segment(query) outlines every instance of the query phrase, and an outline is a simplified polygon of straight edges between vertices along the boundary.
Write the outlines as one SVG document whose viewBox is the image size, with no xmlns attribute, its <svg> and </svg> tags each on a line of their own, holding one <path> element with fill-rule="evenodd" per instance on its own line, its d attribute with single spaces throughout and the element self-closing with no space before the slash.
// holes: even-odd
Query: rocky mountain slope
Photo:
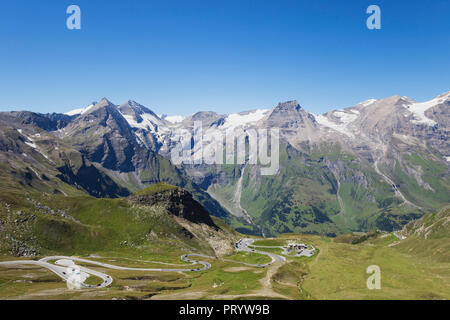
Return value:
<svg viewBox="0 0 450 320">
<path fill-rule="evenodd" d="M 406 237 L 419 237 L 425 239 L 433 239 L 446 238 L 450 237 L 450 207 L 446 207 L 440 211 L 427 214 L 419 219 L 412 221 L 406 225 L 404 227 L 400 233 Z"/>
<path fill-rule="evenodd" d="M 280 149 L 280 170 L 276 176 L 260 176 L 258 167 L 247 164 L 214 166 L 208 165 L 184 166 L 189 175 L 231 212 L 250 221 L 264 234 L 277 234 L 283 232 L 306 232 L 334 234 L 346 231 L 371 230 L 377 229 L 393 230 L 431 210 L 437 210 L 450 202 L 449 159 L 450 150 L 448 117 L 450 108 L 450 93 L 445 93 L 427 102 L 418 103 L 406 97 L 395 96 L 380 100 L 369 100 L 342 110 L 334 110 L 322 115 L 315 115 L 308 112 L 295 101 L 280 103 L 271 110 L 257 110 L 225 116 L 210 113 L 194 115 L 198 122 L 203 120 L 203 130 L 212 129 L 225 133 L 229 128 L 242 128 L 246 134 L 253 129 L 280 127 L 281 144 Z M 185 120 L 172 127 L 192 130 L 192 120 Z M 169 156 L 169 151 L 160 148 L 159 153 Z"/>
<path fill-rule="evenodd" d="M 162 183 L 153 185 L 142 190 L 130 197 L 130 202 L 140 205 L 151 206 L 158 205 L 163 207 L 170 213 L 176 216 L 187 220 L 194 223 L 203 223 L 213 228 L 218 229 L 205 209 L 196 201 L 195 201 L 190 193 L 178 187 L 172 186 Z"/>
<path fill-rule="evenodd" d="M 66 196 L 32 192 L 25 194 L 23 198 L 10 198 L 0 197 L 0 254 L 11 256 L 36 256 L 48 254 L 87 254 L 112 251 L 117 252 L 138 252 L 150 246 L 153 251 L 159 246 L 163 248 L 170 247 L 209 254 L 219 255 L 232 252 L 235 239 L 234 232 L 219 226 L 223 224 L 219 219 L 212 220 L 208 213 L 192 196 L 189 192 L 177 187 L 161 183 L 149 187 L 131 196 L 118 199 L 101 199 L 88 196 Z"/>
<path fill-rule="evenodd" d="M 406 238 L 399 243 L 395 246 L 408 254 L 412 254 L 423 257 L 429 260 L 440 262 L 450 262 L 450 206 L 435 212 L 428 213 L 419 219 L 409 222 L 399 233 Z"/>
<path fill-rule="evenodd" d="M 137 137 L 136 133 L 115 106 L 105 99 L 97 104 L 83 110 L 82 114 L 73 116 L 63 115 L 44 115 L 28 112 L 0 113 L 0 157 L 2 161 L 0 165 L 0 174 L 3 178 L 0 189 L 8 192 L 14 190 L 19 193 L 24 190 L 71 195 L 87 194 L 97 197 L 119 197 L 126 196 L 151 184 L 163 181 L 188 189 L 209 210 L 214 211 L 217 216 L 226 217 L 228 213 L 204 191 L 193 183 L 183 170 L 172 165 L 170 161 L 144 145 Z"/>
<path fill-rule="evenodd" d="M 226 115 L 209 112 L 199 112 L 187 117 L 159 116 L 133 100 L 121 105 L 115 105 L 106 99 L 92 105 L 63 114 L 42 115 L 28 112 L 0 113 L 0 148 L 2 160 L 2 176 L 7 177 L 3 185 L 17 189 L 25 188 L 54 193 L 70 194 L 84 192 L 100 197 L 121 197 L 140 190 L 150 184 L 162 181 L 185 188 L 212 214 L 223 218 L 240 232 L 273 235 L 285 232 L 306 232 L 333 235 L 349 231 L 398 229 L 411 220 L 450 204 L 450 155 L 449 132 L 450 91 L 427 102 L 418 103 L 407 97 L 395 96 L 379 100 L 372 99 L 341 110 L 334 110 L 322 115 L 309 114 L 297 101 L 280 103 L 272 109 L 261 109 Z M 180 141 L 177 129 L 194 136 L 194 130 L 200 121 L 203 132 L 217 132 L 224 136 L 229 130 L 240 131 L 247 144 L 245 162 L 237 164 L 186 164 L 174 166 L 171 160 L 171 153 Z M 280 128 L 279 171 L 274 175 L 261 175 L 261 165 L 249 161 L 249 138 L 252 133 L 271 128 Z M 206 150 L 226 142 L 220 140 L 206 144 Z M 193 150 L 194 158 L 199 155 L 199 150 Z"/>
</svg>

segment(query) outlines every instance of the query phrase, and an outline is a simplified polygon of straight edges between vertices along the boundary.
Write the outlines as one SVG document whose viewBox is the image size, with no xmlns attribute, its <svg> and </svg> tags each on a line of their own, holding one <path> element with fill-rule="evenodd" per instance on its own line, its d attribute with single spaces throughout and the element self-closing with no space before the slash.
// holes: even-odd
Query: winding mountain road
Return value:
<svg viewBox="0 0 450 320">
<path fill-rule="evenodd" d="M 34 260 L 21 260 L 0 262 L 0 266 L 11 267 L 22 265 L 33 265 L 42 267 L 47 269 L 54 273 L 68 283 L 72 281 L 71 278 L 76 271 L 79 274 L 92 275 L 102 279 L 102 283 L 95 285 L 87 284 L 80 280 L 78 284 L 80 288 L 104 288 L 110 286 L 113 281 L 112 277 L 104 273 L 82 266 L 76 265 L 75 262 L 99 266 L 105 268 L 117 270 L 160 272 L 197 272 L 207 270 L 211 268 L 211 264 L 207 262 L 191 259 L 195 257 L 218 260 L 243 264 L 249 266 L 263 268 L 268 266 L 277 261 L 286 261 L 286 258 L 272 253 L 251 249 L 247 247 L 255 241 L 252 239 L 241 239 L 236 244 L 236 251 L 252 252 L 269 256 L 273 260 L 265 264 L 252 264 L 229 259 L 225 259 L 199 254 L 186 254 L 181 256 L 181 260 L 189 262 L 193 265 L 199 264 L 203 266 L 199 268 L 140 268 L 124 267 L 86 259 L 74 257 L 60 256 L 49 256 L 36 261 Z M 54 264 L 48 262 L 56 260 Z"/>
</svg>

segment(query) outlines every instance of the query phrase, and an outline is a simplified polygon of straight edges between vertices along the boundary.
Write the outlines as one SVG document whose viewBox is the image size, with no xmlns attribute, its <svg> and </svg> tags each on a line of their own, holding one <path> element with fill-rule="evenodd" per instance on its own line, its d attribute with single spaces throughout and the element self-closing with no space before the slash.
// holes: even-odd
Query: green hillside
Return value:
<svg viewBox="0 0 450 320">
<path fill-rule="evenodd" d="M 433 261 L 444 262 L 450 262 L 450 208 L 448 207 L 440 211 L 427 214 L 421 218 L 406 225 L 400 233 L 407 237 L 398 246 L 402 251 L 422 257 Z"/>
<path fill-rule="evenodd" d="M 220 168 L 221 183 L 214 184 L 211 190 L 224 206 L 239 212 L 238 199 L 240 206 L 251 218 L 255 226 L 234 227 L 241 232 L 251 234 L 257 231 L 259 235 L 274 236 L 287 232 L 319 234 L 333 236 L 352 231 L 372 231 L 381 230 L 390 231 L 400 229 L 408 222 L 420 217 L 427 212 L 433 211 L 449 202 L 450 185 L 444 175 L 445 168 L 438 162 L 431 160 L 430 155 L 422 155 L 423 162 L 406 163 L 406 167 L 415 165 L 417 170 L 425 172 L 424 183 L 428 183 L 434 191 L 422 192 L 414 178 L 403 180 L 390 171 L 389 166 L 379 164 L 379 169 L 392 175 L 399 183 L 398 188 L 406 198 L 415 201 L 413 192 L 420 193 L 422 207 L 407 203 L 395 195 L 393 187 L 374 169 L 374 165 L 350 153 L 337 144 L 324 144 L 304 152 L 296 150 L 286 145 L 280 146 L 280 170 L 276 176 L 259 176 L 257 167 L 249 165 L 242 167 L 227 165 Z M 236 193 L 242 175 L 242 182 L 240 198 Z M 404 163 L 401 167 L 397 172 L 406 176 Z"/>
<path fill-rule="evenodd" d="M 214 254 L 213 250 L 204 239 L 196 237 L 175 221 L 165 208 L 157 205 L 149 207 L 132 203 L 127 198 L 113 199 L 100 199 L 88 196 L 67 197 L 58 195 L 30 193 L 24 196 L 4 194 L 0 196 L 0 229 L 3 235 L 0 240 L 0 253 L 7 255 L 87 254 L 112 251 L 135 255 L 145 255 L 154 252 L 156 248 L 160 248 L 161 256 L 168 252 L 173 252 L 187 247 L 194 252 L 200 252 Z M 162 185 L 151 187 L 153 193 L 163 189 Z M 175 187 L 164 185 L 166 189 Z M 227 230 L 226 234 L 232 235 Z"/>
</svg>

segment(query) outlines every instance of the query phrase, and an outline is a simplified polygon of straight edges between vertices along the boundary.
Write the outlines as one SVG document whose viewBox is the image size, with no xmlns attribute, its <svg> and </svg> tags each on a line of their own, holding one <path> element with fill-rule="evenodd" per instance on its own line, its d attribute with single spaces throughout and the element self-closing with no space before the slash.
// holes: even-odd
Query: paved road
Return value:
<svg viewBox="0 0 450 320">
<path fill-rule="evenodd" d="M 92 275 L 101 278 L 103 283 L 96 285 L 90 285 L 83 282 L 79 283 L 80 288 L 103 288 L 112 284 L 113 278 L 107 274 L 81 266 L 75 264 L 75 262 L 79 262 L 116 270 L 142 271 L 157 272 L 197 272 L 207 270 L 211 268 L 211 264 L 207 262 L 192 258 L 197 257 L 211 259 L 215 259 L 230 262 L 243 264 L 249 266 L 263 268 L 268 266 L 277 261 L 286 261 L 286 258 L 276 254 L 255 250 L 248 247 L 255 241 L 252 239 L 241 239 L 236 244 L 236 251 L 243 251 L 261 254 L 271 257 L 272 261 L 265 264 L 252 264 L 228 259 L 224 259 L 200 254 L 186 254 L 181 256 L 181 260 L 189 262 L 193 265 L 199 264 L 203 267 L 193 268 L 142 268 L 123 267 L 86 259 L 73 257 L 61 256 L 49 256 L 37 261 L 33 260 L 23 260 L 0 262 L 0 266 L 11 267 L 21 265 L 34 265 L 43 267 L 53 272 L 65 281 L 70 283 L 72 272 L 77 272 L 86 275 Z M 56 260 L 54 265 L 48 262 Z"/>
<path fill-rule="evenodd" d="M 69 266 L 60 266 L 49 263 L 42 259 L 38 261 L 30 260 L 26 260 L 12 261 L 0 262 L 0 266 L 7 266 L 30 265 L 35 265 L 46 268 L 54 273 L 67 282 L 71 275 L 69 271 L 71 270 Z M 99 288 L 109 286 L 112 282 L 112 278 L 106 274 L 79 266 L 78 267 L 81 271 L 98 277 L 102 279 L 103 283 L 97 286 L 83 283 L 79 283 L 80 287 L 87 288 Z M 75 258 L 63 257 L 64 259 L 71 260 Z M 54 260 L 50 256 L 48 260 Z"/>
<path fill-rule="evenodd" d="M 240 239 L 236 244 L 236 250 L 239 251 L 251 252 L 266 255 L 268 256 L 273 260 L 269 263 L 268 263 L 260 265 L 255 265 L 244 263 L 244 264 L 252 266 L 263 267 L 269 266 L 270 265 L 275 262 L 282 262 L 286 261 L 286 258 L 280 255 L 268 252 L 255 250 L 256 249 L 249 248 L 249 246 L 253 246 L 253 244 L 255 240 L 253 239 Z"/>
</svg>

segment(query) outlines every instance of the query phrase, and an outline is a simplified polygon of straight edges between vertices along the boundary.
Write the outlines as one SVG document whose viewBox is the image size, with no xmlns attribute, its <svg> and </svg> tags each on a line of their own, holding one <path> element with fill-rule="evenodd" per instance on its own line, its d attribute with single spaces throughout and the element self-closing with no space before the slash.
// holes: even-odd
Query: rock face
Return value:
<svg viewBox="0 0 450 320">
<path fill-rule="evenodd" d="M 296 100 L 280 103 L 270 112 L 265 121 L 268 127 L 291 128 L 297 129 L 299 128 L 316 127 L 316 122 L 313 116 L 303 109 Z"/>
<path fill-rule="evenodd" d="M 203 223 L 216 229 L 219 229 L 212 220 L 209 214 L 200 203 L 193 199 L 192 195 L 187 191 L 181 188 L 176 187 L 167 190 L 146 194 L 133 195 L 129 197 L 130 201 L 139 205 L 152 206 L 156 205 L 163 206 L 167 211 L 175 216 L 183 218 L 191 222 L 199 224 Z"/>
<path fill-rule="evenodd" d="M 71 144 L 76 146 L 90 161 L 100 163 L 104 168 L 128 172 L 135 170 L 133 158 L 139 145 L 131 127 L 121 114 L 115 105 L 103 98 L 100 102 L 87 112 L 83 114 L 72 122 L 62 132 L 62 138 Z"/>
</svg>

